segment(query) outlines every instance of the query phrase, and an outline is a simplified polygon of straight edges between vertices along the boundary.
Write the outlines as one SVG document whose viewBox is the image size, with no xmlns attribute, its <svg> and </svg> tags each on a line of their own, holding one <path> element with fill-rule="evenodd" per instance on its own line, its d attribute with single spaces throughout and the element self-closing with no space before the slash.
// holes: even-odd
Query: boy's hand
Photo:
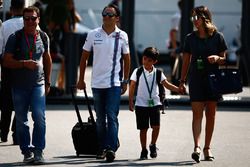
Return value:
<svg viewBox="0 0 250 167">
<path fill-rule="evenodd" d="M 77 88 L 77 89 L 81 90 L 86 89 L 86 83 L 84 81 L 80 80 L 79 80 L 76 86 Z"/>
</svg>

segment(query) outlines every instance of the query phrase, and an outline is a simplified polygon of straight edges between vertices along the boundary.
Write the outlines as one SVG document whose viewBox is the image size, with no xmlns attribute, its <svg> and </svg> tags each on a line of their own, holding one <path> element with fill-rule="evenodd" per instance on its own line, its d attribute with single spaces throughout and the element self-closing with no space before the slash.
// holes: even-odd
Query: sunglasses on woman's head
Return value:
<svg viewBox="0 0 250 167">
<path fill-rule="evenodd" d="M 110 18 L 116 16 L 116 14 L 108 12 L 103 12 L 102 15 L 104 17 L 109 16 Z"/>
<path fill-rule="evenodd" d="M 196 15 L 195 15 L 191 17 L 191 21 L 196 21 L 200 18 Z"/>
</svg>

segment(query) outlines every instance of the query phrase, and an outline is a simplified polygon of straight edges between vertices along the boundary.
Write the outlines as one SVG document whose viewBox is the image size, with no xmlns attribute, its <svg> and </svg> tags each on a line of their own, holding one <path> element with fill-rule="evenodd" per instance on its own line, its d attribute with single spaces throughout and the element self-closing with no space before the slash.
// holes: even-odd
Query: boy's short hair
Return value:
<svg viewBox="0 0 250 167">
<path fill-rule="evenodd" d="M 153 47 L 148 47 L 144 50 L 143 55 L 144 56 L 145 56 L 149 58 L 152 58 L 154 60 L 158 60 L 159 54 L 159 52 L 157 48 Z"/>
</svg>

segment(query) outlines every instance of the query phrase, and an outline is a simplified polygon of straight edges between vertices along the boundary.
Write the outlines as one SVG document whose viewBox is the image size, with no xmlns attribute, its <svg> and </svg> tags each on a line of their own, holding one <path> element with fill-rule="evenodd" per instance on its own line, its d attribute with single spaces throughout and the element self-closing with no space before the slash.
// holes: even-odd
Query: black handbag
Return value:
<svg viewBox="0 0 250 167">
<path fill-rule="evenodd" d="M 226 68 L 228 67 L 224 68 L 223 68 L 215 70 L 214 71 L 209 73 L 208 78 L 211 89 L 211 90 L 214 94 L 221 95 L 226 94 L 230 94 L 234 93 L 234 94 L 242 92 L 242 88 L 241 77 L 238 69 Z"/>
</svg>

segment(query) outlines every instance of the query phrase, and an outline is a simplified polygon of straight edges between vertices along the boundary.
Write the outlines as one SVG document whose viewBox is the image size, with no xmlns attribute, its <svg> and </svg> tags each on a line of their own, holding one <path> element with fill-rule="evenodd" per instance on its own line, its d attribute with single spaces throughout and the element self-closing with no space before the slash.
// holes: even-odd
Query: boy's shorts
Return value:
<svg viewBox="0 0 250 167">
<path fill-rule="evenodd" d="M 151 127 L 154 126 L 159 126 L 160 124 L 160 111 L 159 106 L 149 107 L 145 107 L 137 106 L 135 107 L 136 121 L 137 125 L 137 129 L 141 130 L 144 129 L 149 129 L 149 123 Z"/>
</svg>

